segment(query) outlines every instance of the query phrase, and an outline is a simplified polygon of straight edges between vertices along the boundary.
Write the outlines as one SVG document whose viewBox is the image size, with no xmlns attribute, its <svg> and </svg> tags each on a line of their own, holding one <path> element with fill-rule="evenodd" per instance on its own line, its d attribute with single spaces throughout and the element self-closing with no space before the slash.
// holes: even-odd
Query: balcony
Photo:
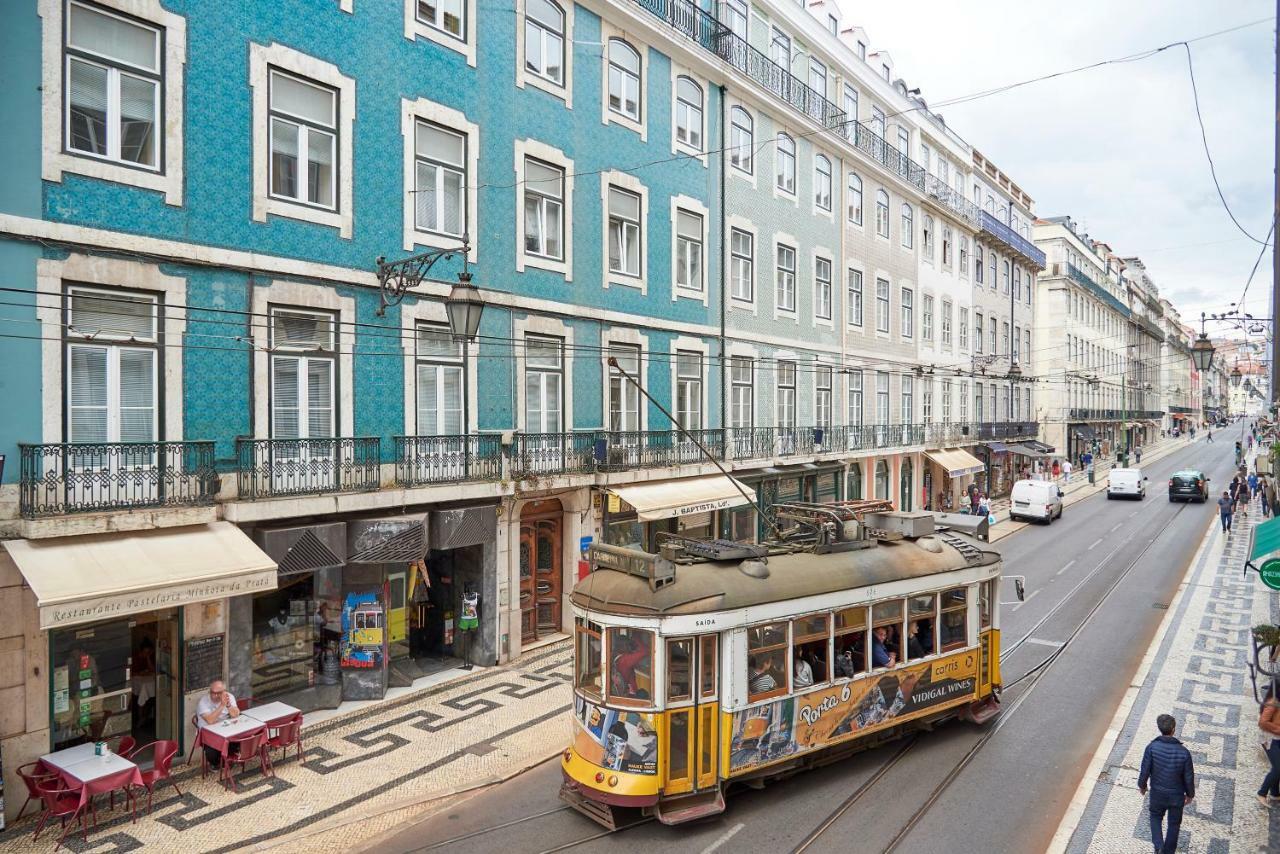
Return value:
<svg viewBox="0 0 1280 854">
<path fill-rule="evenodd" d="M 980 422 L 975 424 L 977 439 L 981 441 L 1011 441 L 1023 439 L 1034 439 L 1038 435 L 1039 429 L 1038 422 L 1004 421 Z"/>
<path fill-rule="evenodd" d="M 427 436 L 397 436 L 393 438 L 396 454 L 396 483 L 401 486 L 412 487 L 473 481 L 499 481 L 503 474 L 503 460 L 501 436 L 493 434 L 483 435 Z"/>
<path fill-rule="evenodd" d="M 636 4 L 718 57 L 782 101 L 829 129 L 839 129 L 845 124 L 846 114 L 823 96 L 742 39 L 715 17 L 688 0 L 634 0 Z"/>
<path fill-rule="evenodd" d="M 218 478 L 214 468 L 214 443 L 206 441 L 20 444 L 19 513 L 27 519 L 78 513 L 154 508 L 212 505 L 218 489 Z"/>
<path fill-rule="evenodd" d="M 930 174 L 926 174 L 923 189 L 925 194 L 964 220 L 976 226 L 979 224 L 981 210 L 975 205 L 966 199 L 962 193 L 957 191 L 938 178 Z"/>
<path fill-rule="evenodd" d="M 1015 232 L 1007 225 L 1001 222 L 992 214 L 984 210 L 980 212 L 978 224 L 982 231 L 1004 244 L 1008 250 L 1020 255 L 1025 262 L 1039 270 L 1043 270 L 1045 266 L 1045 253 L 1032 243 Z"/>
<path fill-rule="evenodd" d="M 1131 315 L 1129 308 L 1112 294 L 1104 287 L 1083 271 L 1068 262 L 1065 266 L 1069 278 L 1081 285 L 1091 292 L 1095 297 L 1123 315 L 1127 318 Z"/>
<path fill-rule="evenodd" d="M 341 437 L 308 439 L 236 439 L 238 497 L 249 500 L 341 492 L 376 490 L 380 485 L 380 440 L 376 437 Z"/>
<path fill-rule="evenodd" d="M 625 471 L 638 468 L 649 468 L 696 464 L 706 461 L 706 457 L 695 442 L 676 431 L 607 431 L 597 435 L 594 452 L 598 471 L 608 472 Z M 724 459 L 724 430 L 691 430 L 691 435 L 716 459 Z"/>
</svg>

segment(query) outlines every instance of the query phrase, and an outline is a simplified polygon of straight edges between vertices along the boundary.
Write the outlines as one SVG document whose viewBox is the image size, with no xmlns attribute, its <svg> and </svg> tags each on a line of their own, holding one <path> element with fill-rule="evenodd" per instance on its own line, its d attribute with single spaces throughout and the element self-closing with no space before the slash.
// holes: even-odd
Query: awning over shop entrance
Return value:
<svg viewBox="0 0 1280 854">
<path fill-rule="evenodd" d="M 1093 440 L 1096 436 L 1096 432 L 1093 427 L 1086 425 L 1071 425 L 1070 430 L 1079 437 L 1086 440 Z"/>
<path fill-rule="evenodd" d="M 1052 454 L 1056 451 L 1055 447 L 1039 441 L 1037 440 L 1026 440 L 1020 444 L 1022 444 L 1045 454 Z"/>
<path fill-rule="evenodd" d="M 950 478 L 955 478 L 980 472 L 985 469 L 985 464 L 963 449 L 925 450 L 925 456 L 944 469 Z"/>
<path fill-rule="evenodd" d="M 1249 560 L 1251 563 L 1258 564 L 1267 557 L 1280 551 L 1280 518 L 1275 518 L 1256 526 L 1253 531 L 1254 538 Z"/>
<path fill-rule="evenodd" d="M 608 491 L 636 509 L 638 521 L 650 521 L 724 509 L 750 503 L 743 493 L 755 500 L 754 489 L 726 475 L 714 475 L 705 477 L 612 487 Z"/>
<path fill-rule="evenodd" d="M 114 617 L 277 588 L 277 565 L 235 525 L 221 520 L 206 524 L 145 531 L 3 542 L 5 547 L 36 596 L 42 629 L 51 629 Z"/>
<path fill-rule="evenodd" d="M 1004 442 L 984 442 L 985 447 L 990 451 L 994 453 L 1003 453 L 1007 451 L 1008 447 Z"/>
<path fill-rule="evenodd" d="M 1008 445 L 1009 452 L 1023 456 L 1036 459 L 1049 458 L 1053 454 L 1046 453 L 1030 446 L 1029 444 L 1021 443 Z"/>
</svg>

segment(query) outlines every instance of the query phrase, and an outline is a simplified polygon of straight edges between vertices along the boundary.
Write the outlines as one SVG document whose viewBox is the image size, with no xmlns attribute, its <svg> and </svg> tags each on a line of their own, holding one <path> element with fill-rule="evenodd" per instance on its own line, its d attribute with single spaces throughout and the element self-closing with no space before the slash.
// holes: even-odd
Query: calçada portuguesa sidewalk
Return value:
<svg viewBox="0 0 1280 854">
<path fill-rule="evenodd" d="M 558 752 L 566 744 L 571 675 L 570 645 L 565 641 L 533 652 L 510 665 L 480 670 L 446 684 L 321 723 L 304 730 L 305 764 L 274 755 L 276 777 L 262 777 L 255 765 L 238 779 L 238 794 L 223 789 L 212 774 L 202 781 L 198 761 L 175 775 L 183 794 L 164 784 L 157 790 L 151 815 L 141 811 L 135 824 L 118 804 L 114 813 L 100 807 L 98 827 L 89 831 L 89 850 L 143 850 L 199 852 L 348 850 L 432 808 L 432 804 L 456 792 L 506 779 Z M 26 819 L 0 834 L 0 849 L 6 852 L 53 851 L 60 830 L 57 821 L 33 843 L 34 822 L 30 808 Z M 85 851 L 78 830 L 68 834 L 65 847 Z"/>
<path fill-rule="evenodd" d="M 1280 623 L 1280 594 L 1266 588 L 1255 573 L 1242 571 L 1249 553 L 1252 526 L 1263 519 L 1256 499 L 1244 517 L 1237 513 L 1232 534 L 1223 535 L 1214 512 L 1213 523 L 1180 588 L 1060 826 L 1050 851 L 1070 854 L 1152 851 L 1145 799 L 1136 789 L 1144 746 L 1156 735 L 1155 720 L 1160 713 L 1172 713 L 1179 723 L 1176 735 L 1195 757 L 1197 794 L 1184 813 L 1178 850 L 1224 854 L 1280 851 L 1280 806 L 1268 810 L 1254 799 L 1269 764 L 1259 745 L 1258 710 L 1248 666 L 1253 657 L 1252 625 Z"/>
</svg>

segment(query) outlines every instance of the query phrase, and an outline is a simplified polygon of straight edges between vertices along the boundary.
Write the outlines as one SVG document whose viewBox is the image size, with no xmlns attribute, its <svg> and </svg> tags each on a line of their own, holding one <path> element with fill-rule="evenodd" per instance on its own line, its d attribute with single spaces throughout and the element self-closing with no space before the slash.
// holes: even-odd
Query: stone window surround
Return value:
<svg viewBox="0 0 1280 854">
<path fill-rule="evenodd" d="M 447 128 L 463 135 L 466 140 L 466 213 L 471 246 L 467 259 L 472 263 L 477 263 L 478 205 L 478 181 L 480 134 L 478 125 L 469 121 L 464 113 L 420 97 L 417 101 L 401 100 L 403 151 L 404 155 L 403 212 L 404 223 L 403 250 L 413 252 L 415 245 L 434 248 L 448 248 L 460 245 L 460 239 L 417 229 L 415 216 L 416 196 L 411 192 L 416 186 L 416 121 L 421 120 Z"/>
<path fill-rule="evenodd" d="M 563 101 L 567 109 L 572 109 L 573 92 L 574 18 L 575 3 L 570 0 L 553 0 L 564 14 L 564 63 L 563 68 L 564 86 L 559 86 L 542 76 L 528 72 L 525 67 L 525 33 L 524 22 L 526 11 L 526 0 L 515 0 L 515 12 L 517 31 L 516 37 L 515 80 L 517 88 L 535 87 Z M 473 52 L 469 57 L 469 64 L 476 65 Z M 474 0 L 468 0 L 469 4 L 474 5 Z M 414 0 L 405 0 L 410 4 Z"/>
<path fill-rule="evenodd" d="M 559 338 L 564 343 L 562 369 L 563 383 L 561 392 L 562 414 L 562 427 L 565 432 L 573 432 L 576 428 L 573 418 L 573 404 L 574 328 L 556 318 L 539 315 L 527 315 L 513 320 L 513 336 L 517 342 L 515 362 L 516 383 L 518 399 L 515 414 L 515 426 L 517 431 L 525 431 L 525 348 L 523 344 L 529 336 L 541 336 Z"/>
<path fill-rule="evenodd" d="M 690 299 L 700 302 L 705 306 L 709 305 L 710 278 L 709 249 L 710 214 L 708 207 L 696 198 L 678 194 L 670 199 L 671 243 L 671 262 L 672 302 L 681 298 Z M 677 210 L 681 210 L 699 215 L 702 223 L 702 271 L 703 287 L 699 290 L 690 289 L 677 284 L 676 270 L 677 264 L 676 242 L 678 238 L 677 231 Z"/>
<path fill-rule="evenodd" d="M 649 189 L 635 176 L 614 170 L 609 170 L 601 173 L 602 229 L 602 249 L 603 287 L 607 289 L 614 285 L 636 288 L 643 294 L 647 294 L 647 280 L 650 267 L 648 253 L 651 226 L 649 218 Z M 640 197 L 640 246 L 639 250 L 640 268 L 639 277 L 610 270 L 608 253 L 609 241 L 609 192 L 611 186 L 636 194 Z"/>
<path fill-rule="evenodd" d="M 527 268 L 534 268 L 560 273 L 568 283 L 573 277 L 573 235 L 574 161 L 566 156 L 562 150 L 533 139 L 516 139 L 514 166 L 520 193 L 515 206 L 516 228 L 516 270 L 522 272 Z M 523 193 L 526 157 L 532 157 L 563 169 L 564 173 L 562 223 L 564 231 L 562 238 L 564 260 L 556 260 L 525 253 L 524 248 L 524 215 Z"/>
<path fill-rule="evenodd" d="M 448 324 L 447 312 L 442 301 L 418 299 L 410 303 L 408 299 L 400 305 L 401 338 L 404 343 L 404 436 L 417 436 L 417 328 L 420 323 Z M 478 433 L 478 391 L 476 379 L 476 367 L 479 354 L 479 341 L 472 341 L 465 344 L 464 374 L 466 389 L 466 431 L 471 434 Z"/>
<path fill-rule="evenodd" d="M 465 57 L 468 65 L 472 67 L 476 67 L 476 44 L 478 24 L 476 16 L 476 0 L 464 0 L 464 32 L 465 40 L 461 40 L 418 20 L 416 16 L 417 0 L 404 0 L 404 37 L 413 42 L 419 37 L 459 53 Z M 523 18 L 522 7 L 517 16 Z M 342 2 L 353 2 L 353 0 L 342 0 Z"/>
<path fill-rule="evenodd" d="M 707 165 L 707 152 L 709 123 L 710 99 L 711 86 L 705 78 L 672 61 L 670 65 L 671 100 L 672 104 L 671 117 L 671 134 L 672 154 L 685 155 L 702 163 L 703 167 Z M 687 77 L 702 90 L 702 119 L 701 136 L 703 143 L 702 150 L 695 150 L 677 140 L 676 106 L 678 81 L 680 77 Z"/>
<path fill-rule="evenodd" d="M 609 382 L 611 369 L 607 362 L 610 356 L 610 347 L 614 345 L 624 345 L 638 348 L 638 373 L 636 377 L 640 386 L 646 393 L 649 389 L 648 374 L 648 361 L 651 357 L 648 336 L 635 329 L 624 327 L 611 327 L 603 332 L 601 346 L 601 360 L 603 385 L 601 421 L 601 429 L 607 429 L 610 400 L 609 394 L 610 386 Z M 643 432 L 648 429 L 648 400 L 644 394 L 638 394 L 639 423 L 636 429 Z"/>
<path fill-rule="evenodd" d="M 649 87 L 649 49 L 647 44 L 636 39 L 635 35 L 616 28 L 602 18 L 600 27 L 601 57 L 601 105 L 603 125 L 616 124 L 634 131 L 639 134 L 641 140 L 647 142 L 647 128 L 649 113 L 647 102 L 650 94 Z M 638 53 L 640 60 L 639 108 L 640 118 L 638 122 L 611 110 L 609 104 L 609 42 L 615 38 L 625 42 Z"/>
<path fill-rule="evenodd" d="M 669 342 L 670 354 L 670 387 L 672 391 L 671 410 L 674 415 L 676 413 L 678 397 L 677 355 L 679 351 L 698 352 L 701 357 L 701 403 L 702 425 L 705 430 L 710 427 L 710 413 L 708 409 L 709 393 L 709 347 L 705 340 L 682 335 L 674 338 Z"/>
</svg>

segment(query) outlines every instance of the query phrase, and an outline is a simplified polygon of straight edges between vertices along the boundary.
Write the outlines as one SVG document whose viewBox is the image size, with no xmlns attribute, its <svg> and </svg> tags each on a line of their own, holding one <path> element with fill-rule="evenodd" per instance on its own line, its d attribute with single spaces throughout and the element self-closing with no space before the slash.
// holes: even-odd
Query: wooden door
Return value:
<svg viewBox="0 0 1280 854">
<path fill-rule="evenodd" d="M 557 499 L 527 504 L 522 514 L 520 536 L 520 593 L 522 642 L 527 643 L 561 631 L 561 610 L 563 584 L 561 506 Z"/>
</svg>

